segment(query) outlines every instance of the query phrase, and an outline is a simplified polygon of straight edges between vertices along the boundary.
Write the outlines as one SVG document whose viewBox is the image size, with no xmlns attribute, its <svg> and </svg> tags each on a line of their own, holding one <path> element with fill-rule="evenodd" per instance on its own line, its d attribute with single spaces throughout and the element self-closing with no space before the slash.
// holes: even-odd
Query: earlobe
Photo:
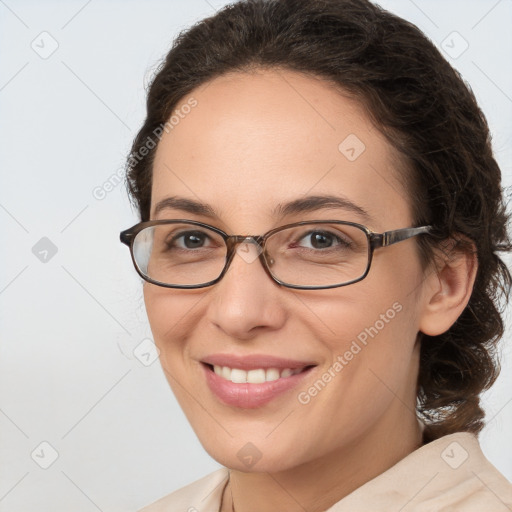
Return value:
<svg viewBox="0 0 512 512">
<path fill-rule="evenodd" d="M 427 274 L 425 285 L 424 305 L 420 320 L 419 330 L 425 334 L 432 336 L 440 335 L 448 330 L 456 321 L 470 300 L 477 271 L 478 264 L 475 245 L 470 241 L 471 246 L 463 249 L 456 249 L 453 242 L 449 247 L 445 246 L 435 263 L 436 267 Z"/>
</svg>

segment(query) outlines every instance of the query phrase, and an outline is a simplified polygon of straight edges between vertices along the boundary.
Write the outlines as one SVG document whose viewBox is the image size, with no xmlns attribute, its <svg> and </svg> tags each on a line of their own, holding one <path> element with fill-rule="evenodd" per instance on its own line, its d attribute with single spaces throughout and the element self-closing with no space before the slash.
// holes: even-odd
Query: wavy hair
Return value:
<svg viewBox="0 0 512 512">
<path fill-rule="evenodd" d="M 366 0 L 244 0 L 231 4 L 179 34 L 150 83 L 147 98 L 147 116 L 133 143 L 126 170 L 126 188 L 143 221 L 150 218 L 152 167 L 156 147 L 147 144 L 171 117 L 178 102 L 197 87 L 223 74 L 262 68 L 288 69 L 324 79 L 359 101 L 378 128 L 401 157 L 401 171 L 410 197 L 415 224 L 433 224 L 433 236 L 422 237 L 418 241 L 423 264 L 433 261 L 434 251 L 441 241 L 456 240 L 458 250 L 476 251 L 478 260 L 477 276 L 468 305 L 450 329 L 441 335 L 431 337 L 421 333 L 421 351 L 417 393 L 417 413 L 424 423 L 426 442 L 457 431 L 479 432 L 484 426 L 479 394 L 493 384 L 499 373 L 497 343 L 503 334 L 503 299 L 509 300 L 511 275 L 497 252 L 512 250 L 507 227 L 508 219 L 501 184 L 501 172 L 493 155 L 488 125 L 471 89 L 445 59 L 431 41 L 414 25 Z"/>
</svg>

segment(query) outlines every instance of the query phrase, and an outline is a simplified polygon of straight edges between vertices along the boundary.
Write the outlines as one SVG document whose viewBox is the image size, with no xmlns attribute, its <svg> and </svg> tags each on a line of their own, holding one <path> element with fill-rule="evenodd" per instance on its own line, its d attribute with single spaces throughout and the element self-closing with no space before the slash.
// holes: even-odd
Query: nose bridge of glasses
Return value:
<svg viewBox="0 0 512 512">
<path fill-rule="evenodd" d="M 232 235 L 227 238 L 226 241 L 228 249 L 227 258 L 227 265 L 230 264 L 235 254 L 242 258 L 247 263 L 253 263 L 258 257 L 265 268 L 265 260 L 268 259 L 268 264 L 273 265 L 273 260 L 268 258 L 267 252 L 264 248 L 263 241 L 264 237 L 259 235 Z"/>
<path fill-rule="evenodd" d="M 228 249 L 231 251 L 234 247 L 239 246 L 242 244 L 251 245 L 262 247 L 261 241 L 262 237 L 258 235 L 231 235 L 227 237 L 226 242 Z"/>
</svg>

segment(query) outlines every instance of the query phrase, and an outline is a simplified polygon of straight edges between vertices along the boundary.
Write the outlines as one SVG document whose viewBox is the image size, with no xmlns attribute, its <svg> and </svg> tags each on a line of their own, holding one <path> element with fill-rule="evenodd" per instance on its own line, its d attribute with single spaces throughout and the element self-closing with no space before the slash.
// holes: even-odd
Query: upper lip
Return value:
<svg viewBox="0 0 512 512">
<path fill-rule="evenodd" d="M 230 354 L 213 354 L 201 359 L 202 362 L 210 365 L 247 370 L 257 369 L 261 368 L 265 369 L 274 368 L 282 370 L 286 368 L 295 369 L 316 365 L 313 361 L 300 361 L 263 354 L 240 355 Z"/>
</svg>

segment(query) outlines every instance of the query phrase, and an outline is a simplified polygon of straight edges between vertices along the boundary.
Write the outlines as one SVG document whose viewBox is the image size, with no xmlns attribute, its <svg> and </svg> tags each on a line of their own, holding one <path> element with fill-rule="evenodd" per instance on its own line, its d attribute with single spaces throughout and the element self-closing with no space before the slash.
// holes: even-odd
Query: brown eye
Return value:
<svg viewBox="0 0 512 512">
<path fill-rule="evenodd" d="M 206 233 L 199 231 L 187 231 L 177 235 L 173 236 L 171 240 L 166 242 L 167 245 L 170 249 L 176 246 L 181 249 L 193 249 L 202 248 L 204 244 L 209 237 Z"/>
<path fill-rule="evenodd" d="M 349 241 L 333 233 L 326 231 L 315 230 L 311 230 L 301 236 L 300 241 L 305 240 L 304 241 L 309 243 L 311 247 L 306 247 L 313 249 L 327 249 L 336 247 L 340 248 L 349 248 L 351 244 Z"/>
</svg>

